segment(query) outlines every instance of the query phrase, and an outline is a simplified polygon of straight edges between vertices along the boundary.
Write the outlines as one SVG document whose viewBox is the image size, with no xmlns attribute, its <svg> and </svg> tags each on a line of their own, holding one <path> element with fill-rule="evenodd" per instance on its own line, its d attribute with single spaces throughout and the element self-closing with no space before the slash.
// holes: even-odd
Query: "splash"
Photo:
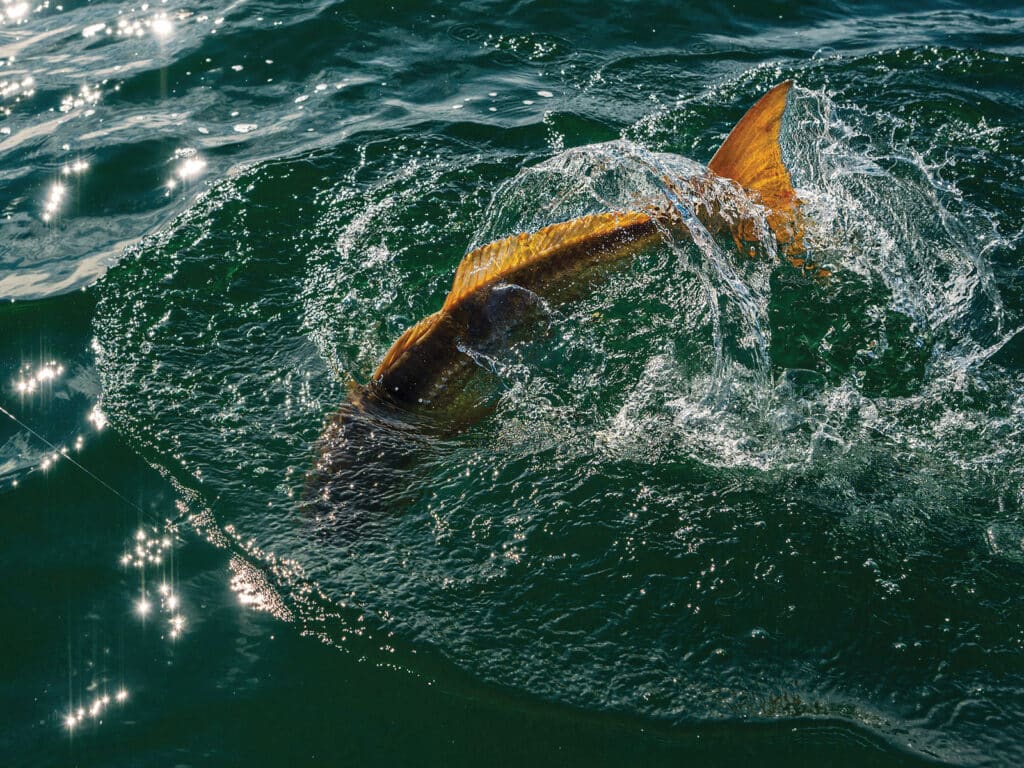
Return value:
<svg viewBox="0 0 1024 768">
<path fill-rule="evenodd" d="M 945 677 L 945 666 L 975 647 L 986 659 L 1021 650 L 1003 606 L 1020 574 L 1024 381 L 1001 360 L 1021 320 L 1010 310 L 991 266 L 1012 245 L 995 218 L 956 188 L 954 161 L 939 164 L 901 117 L 868 117 L 825 88 L 795 92 L 782 144 L 810 225 L 805 243 L 834 278 L 814 280 L 777 257 L 766 225 L 753 259 L 695 221 L 693 241 L 666 241 L 552 315 L 544 330 L 489 361 L 501 382 L 494 415 L 466 434 L 426 442 L 419 461 L 402 475 L 401 512 L 380 521 L 372 535 L 346 542 L 316 535 L 294 508 L 322 421 L 344 397 L 346 377 L 365 378 L 399 332 L 440 303 L 463 251 L 499 237 L 589 213 L 653 203 L 693 211 L 677 183 L 702 169 L 664 145 L 667 123 L 683 146 L 702 102 L 687 102 L 631 129 L 629 139 L 575 148 L 517 172 L 523 158 L 479 152 L 452 138 L 367 139 L 354 159 L 329 152 L 251 167 L 213 188 L 166 230 L 133 250 L 103 281 L 95 325 L 105 415 L 151 460 L 208 503 L 201 530 L 218 532 L 233 555 L 232 582 L 241 602 L 276 615 L 326 642 L 413 669 L 426 649 L 479 679 L 584 708 L 628 712 L 671 722 L 757 717 L 832 716 L 892 734 L 911 730 L 935 754 L 961 751 L 970 726 L 946 734 L 941 724 L 969 686 L 979 687 L 1005 719 L 1016 706 L 980 665 Z M 308 205 L 269 215 L 292 188 L 315 189 Z M 754 72 L 733 88 L 756 93 L 774 73 Z M 867 658 L 891 660 L 892 676 L 881 676 Z M 478 189 L 483 175 L 506 179 L 495 191 Z M 972 151 L 985 152 L 990 135 L 981 131 Z M 764 218 L 750 202 L 736 216 Z"/>
</svg>

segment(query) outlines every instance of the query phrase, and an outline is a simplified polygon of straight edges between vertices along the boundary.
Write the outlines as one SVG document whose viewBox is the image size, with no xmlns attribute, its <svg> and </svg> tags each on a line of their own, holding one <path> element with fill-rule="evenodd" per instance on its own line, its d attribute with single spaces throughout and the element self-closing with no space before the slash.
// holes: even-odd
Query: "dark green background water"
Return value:
<svg viewBox="0 0 1024 768">
<path fill-rule="evenodd" d="M 1013 3 L 446 3 L 20 4 L 3 0 L 0 38 L 0 404 L 20 421 L 0 415 L 0 750 L 5 765 L 553 764 L 1020 765 L 1024 754 L 1024 334 L 1024 13 Z M 414 437 L 415 462 L 371 471 L 377 515 L 358 538 L 316 530 L 295 510 L 322 421 L 345 395 L 348 375 L 364 381 L 396 335 L 440 303 L 467 247 L 587 212 L 666 198 L 654 166 L 682 177 L 709 159 L 732 125 L 763 91 L 785 78 L 795 79 L 782 145 L 808 216 L 809 251 L 837 276 L 816 282 L 777 259 L 744 260 L 724 241 L 662 244 L 579 300 L 553 309 L 536 336 L 485 362 L 497 372 L 492 416 L 448 438 Z"/>
</svg>

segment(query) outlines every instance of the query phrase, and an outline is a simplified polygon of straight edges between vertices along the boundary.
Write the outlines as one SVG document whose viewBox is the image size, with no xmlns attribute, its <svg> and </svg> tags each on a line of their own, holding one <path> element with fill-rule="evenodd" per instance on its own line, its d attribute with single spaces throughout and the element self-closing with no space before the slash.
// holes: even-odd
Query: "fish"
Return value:
<svg viewBox="0 0 1024 768">
<path fill-rule="evenodd" d="M 306 502 L 317 515 L 334 516 L 341 507 L 364 506 L 375 497 L 388 503 L 376 470 L 384 463 L 398 474 L 415 459 L 418 437 L 426 432 L 456 432 L 483 417 L 487 411 L 475 395 L 480 378 L 488 376 L 477 353 L 506 345 L 553 303 L 563 301 L 586 276 L 624 262 L 667 237 L 687 236 L 687 221 L 672 204 L 637 210 L 619 210 L 582 216 L 534 231 L 515 234 L 471 250 L 457 266 L 450 291 L 439 309 L 410 327 L 392 344 L 365 385 L 352 385 L 346 399 L 327 421 L 316 447 L 316 460 L 307 480 Z M 740 119 L 712 158 L 705 175 L 686 180 L 662 179 L 667 188 L 685 199 L 701 200 L 693 214 L 712 232 L 727 227 L 739 251 L 752 254 L 756 221 L 730 221 L 721 215 L 722 201 L 710 203 L 704 193 L 715 180 L 729 180 L 726 189 L 759 203 L 765 208 L 765 219 L 785 257 L 795 266 L 822 276 L 829 274 L 805 258 L 800 204 L 778 140 L 792 81 L 788 79 L 769 90 Z"/>
</svg>

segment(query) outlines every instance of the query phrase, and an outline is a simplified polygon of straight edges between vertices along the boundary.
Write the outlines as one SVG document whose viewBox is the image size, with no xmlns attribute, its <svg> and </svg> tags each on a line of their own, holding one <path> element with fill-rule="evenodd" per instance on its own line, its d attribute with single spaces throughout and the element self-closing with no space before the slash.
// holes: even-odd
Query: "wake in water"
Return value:
<svg viewBox="0 0 1024 768">
<path fill-rule="evenodd" d="M 344 400 L 344 374 L 365 380 L 394 338 L 442 302 L 461 243 L 480 245 L 567 219 L 672 199 L 671 179 L 692 177 L 696 164 L 645 139 L 660 118 L 678 123 L 700 104 L 685 104 L 631 130 L 632 139 L 571 149 L 509 177 L 480 213 L 475 178 L 498 159 L 439 137 L 408 140 L 402 161 L 371 141 L 359 167 L 325 153 L 311 163 L 269 162 L 218 185 L 171 227 L 127 256 L 104 280 L 95 326 L 105 412 L 150 460 L 176 475 L 202 513 L 213 488 L 217 513 L 201 515 L 203 530 L 228 531 L 246 578 L 302 630 L 341 646 L 363 629 L 433 651 L 473 676 L 558 701 L 678 722 L 733 717 L 823 715 L 849 719 L 890 734 L 908 731 L 927 752 L 962 755 L 979 727 L 956 708 L 967 690 L 982 689 L 997 722 L 1016 722 L 1023 679 L 1012 663 L 998 683 L 983 662 L 1020 653 L 1019 615 L 1009 602 L 1022 565 L 1024 381 L 1002 360 L 1020 321 L 1005 307 L 990 264 L 1007 243 L 989 213 L 974 207 L 886 121 L 832 100 L 827 90 L 793 92 L 781 144 L 805 210 L 807 255 L 833 272 L 831 280 L 812 280 L 782 260 L 737 256 L 730 237 L 694 228 L 692 243 L 667 238 L 591 294 L 552 310 L 540 333 L 484 360 L 498 381 L 490 418 L 462 435 L 424 438 L 415 463 L 374 502 L 403 509 L 374 535 L 333 545 L 312 536 L 295 508 L 323 416 Z M 254 211 L 287 182 L 318 190 L 312 212 L 301 220 Z M 776 249 L 763 209 L 751 202 L 742 215 L 760 222 L 755 250 Z M 387 658 L 414 669 L 417 656 L 408 651 Z"/>
</svg>

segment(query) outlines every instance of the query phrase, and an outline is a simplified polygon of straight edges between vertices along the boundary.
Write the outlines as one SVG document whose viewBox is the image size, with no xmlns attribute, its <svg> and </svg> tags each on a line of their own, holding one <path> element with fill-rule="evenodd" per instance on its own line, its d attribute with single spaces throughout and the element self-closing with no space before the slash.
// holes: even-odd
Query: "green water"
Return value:
<svg viewBox="0 0 1024 768">
<path fill-rule="evenodd" d="M 123 6 L 108 2 L 33 7 L 3 3 L 0 33 L 0 407 L 0 573 L 3 617 L 0 751 L 10 765 L 551 764 L 1018 765 L 1024 756 L 1024 461 L 1024 185 L 1024 16 L 1013 5 L 702 4 L 272 4 Z M 353 469 L 349 497 L 326 525 L 299 510 L 321 426 L 403 330 L 441 305 L 460 257 L 474 245 L 587 213 L 674 200 L 664 181 L 697 175 L 735 122 L 769 86 L 794 79 L 781 144 L 806 214 L 808 252 L 834 275 L 816 280 L 775 257 L 738 256 L 727 235 L 664 241 L 545 317 L 511 348 L 475 352 L 489 374 L 487 418 L 449 434 L 404 430 L 395 448 L 404 458 Z"/>
</svg>

